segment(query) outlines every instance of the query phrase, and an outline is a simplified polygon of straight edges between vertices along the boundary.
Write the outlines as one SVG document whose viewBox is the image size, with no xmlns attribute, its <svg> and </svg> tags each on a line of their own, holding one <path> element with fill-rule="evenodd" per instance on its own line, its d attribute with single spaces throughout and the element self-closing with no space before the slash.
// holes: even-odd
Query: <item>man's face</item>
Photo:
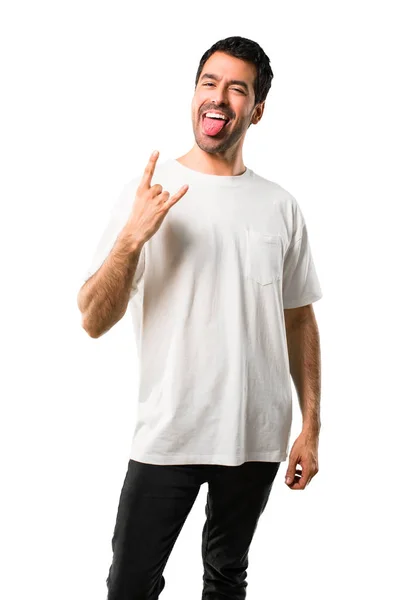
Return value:
<svg viewBox="0 0 400 600">
<path fill-rule="evenodd" d="M 256 122 L 261 118 L 264 107 L 264 102 L 255 106 L 254 83 L 256 76 L 256 68 L 253 64 L 226 54 L 222 52 L 215 52 L 205 63 L 199 78 L 192 101 L 192 122 L 196 143 L 203 150 L 212 154 L 222 153 L 234 148 L 245 135 L 251 123 Z M 205 113 L 214 110 L 225 115 L 230 119 L 216 135 L 210 135 L 211 129 L 206 130 L 204 119 Z M 213 123 L 217 126 L 220 121 L 209 121 L 211 127 Z"/>
</svg>

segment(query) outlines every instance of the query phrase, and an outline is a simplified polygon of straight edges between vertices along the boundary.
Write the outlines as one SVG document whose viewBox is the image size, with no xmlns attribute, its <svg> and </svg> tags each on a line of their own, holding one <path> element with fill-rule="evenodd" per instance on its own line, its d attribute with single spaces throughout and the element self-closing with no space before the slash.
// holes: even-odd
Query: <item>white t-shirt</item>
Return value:
<svg viewBox="0 0 400 600">
<path fill-rule="evenodd" d="M 141 462 L 156 464 L 216 464 L 234 466 L 247 461 L 286 461 L 292 418 L 292 393 L 283 309 L 307 305 L 321 298 L 322 294 L 311 252 L 304 216 L 295 198 L 278 184 L 256 174 L 249 168 L 240 176 L 221 176 L 202 173 L 182 165 L 174 158 L 156 164 L 152 185 L 159 183 L 172 195 L 186 182 L 189 190 L 169 211 L 157 232 L 144 244 L 134 278 L 128 308 L 132 317 L 139 358 L 140 378 L 136 425 L 131 444 L 130 457 Z M 100 241 L 86 278 L 101 266 L 130 214 L 142 173 L 127 184 L 113 207 L 108 225 Z"/>
</svg>

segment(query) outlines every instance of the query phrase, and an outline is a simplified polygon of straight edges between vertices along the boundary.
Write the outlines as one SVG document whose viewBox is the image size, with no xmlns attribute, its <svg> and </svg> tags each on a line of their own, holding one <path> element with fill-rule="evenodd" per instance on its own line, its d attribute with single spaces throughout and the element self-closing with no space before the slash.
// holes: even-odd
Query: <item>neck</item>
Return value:
<svg viewBox="0 0 400 600">
<path fill-rule="evenodd" d="M 196 145 L 187 153 L 176 159 L 178 162 L 187 167 L 200 172 L 208 174 L 227 176 L 237 176 L 243 174 L 246 170 L 241 153 L 236 156 L 229 157 L 205 152 Z"/>
</svg>

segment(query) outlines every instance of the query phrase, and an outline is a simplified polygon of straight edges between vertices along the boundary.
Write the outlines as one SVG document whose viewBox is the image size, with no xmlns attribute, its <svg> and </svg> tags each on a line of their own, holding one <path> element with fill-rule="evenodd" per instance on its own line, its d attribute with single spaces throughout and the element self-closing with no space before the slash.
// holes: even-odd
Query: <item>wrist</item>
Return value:
<svg viewBox="0 0 400 600">
<path fill-rule="evenodd" d="M 129 249 L 133 252 L 141 251 L 142 248 L 146 240 L 144 240 L 142 236 L 138 233 L 129 229 L 123 228 L 119 236 L 121 243 L 129 246 Z"/>
<path fill-rule="evenodd" d="M 308 436 L 308 437 L 318 439 L 319 437 L 320 430 L 321 426 L 320 423 L 316 424 L 317 423 L 312 423 L 305 421 L 303 424 L 302 429 L 302 433 Z"/>
</svg>

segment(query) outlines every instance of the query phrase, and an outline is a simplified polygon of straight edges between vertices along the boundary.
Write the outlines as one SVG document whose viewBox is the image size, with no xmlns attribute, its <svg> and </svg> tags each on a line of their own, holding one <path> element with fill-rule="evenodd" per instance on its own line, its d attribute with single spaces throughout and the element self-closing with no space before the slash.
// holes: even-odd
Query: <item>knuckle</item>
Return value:
<svg viewBox="0 0 400 600">
<path fill-rule="evenodd" d="M 156 185 L 152 186 L 153 191 L 158 194 L 162 192 L 163 191 L 163 187 L 159 184 L 154 184 Z"/>
</svg>

